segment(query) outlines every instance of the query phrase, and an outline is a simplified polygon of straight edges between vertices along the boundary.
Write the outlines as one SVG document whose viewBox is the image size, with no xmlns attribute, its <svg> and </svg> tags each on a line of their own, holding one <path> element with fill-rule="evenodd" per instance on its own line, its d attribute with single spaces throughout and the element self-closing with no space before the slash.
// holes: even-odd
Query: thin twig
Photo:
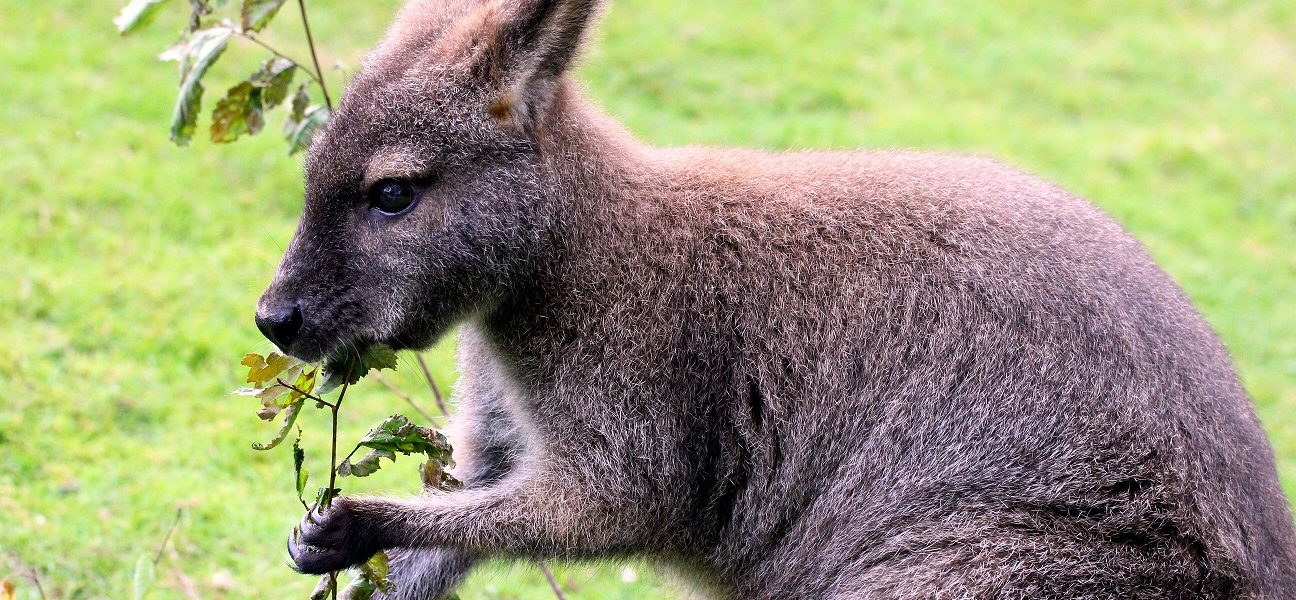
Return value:
<svg viewBox="0 0 1296 600">
<path fill-rule="evenodd" d="M 158 549 L 153 562 L 154 568 L 156 568 L 162 558 L 165 549 L 173 533 L 179 524 L 182 516 L 182 508 L 177 508 L 174 520 L 165 535 Z"/>
<path fill-rule="evenodd" d="M 328 504 L 332 501 L 333 490 L 335 489 L 338 464 L 337 459 L 338 429 L 338 414 L 350 384 L 345 380 L 335 404 L 331 405 L 331 438 L 330 461 L 331 465 L 328 488 L 321 500 L 327 500 L 323 508 L 327 508 Z M 337 600 L 337 581 L 336 572 L 329 573 L 330 581 L 330 595 L 332 600 Z M 352 372 L 355 368 L 354 364 L 349 362 L 346 367 L 347 379 L 348 381 Z"/>
<path fill-rule="evenodd" d="M 537 565 L 548 581 L 554 594 L 558 600 L 566 600 L 566 596 L 561 588 L 547 562 L 548 561 L 541 560 L 537 561 Z"/>
<path fill-rule="evenodd" d="M 37 570 L 33 567 L 29 567 L 29 577 L 37 589 L 40 600 L 46 600 L 47 597 Z"/>
<path fill-rule="evenodd" d="M 448 417 L 449 413 L 441 393 L 424 359 L 421 354 L 415 352 L 415 358 L 421 369 L 426 381 L 432 391 L 436 403 L 443 416 Z"/>
<path fill-rule="evenodd" d="M 298 0 L 298 3 L 307 40 L 309 49 L 316 73 L 316 79 L 319 84 L 324 97 L 326 107 L 332 112 L 333 107 L 327 87 L 324 82 L 322 69 L 321 69 L 308 18 L 305 0 Z"/>
<path fill-rule="evenodd" d="M 362 443 L 358 443 L 342 461 L 342 462 L 346 462 L 350 460 L 357 451 L 362 447 Z M 340 468 L 340 462 L 338 466 Z"/>
<path fill-rule="evenodd" d="M 252 42 L 268 51 L 277 57 L 290 62 L 295 66 L 299 67 L 304 72 L 323 89 L 324 85 L 323 81 L 309 68 L 301 62 L 285 54 L 271 46 L 259 38 L 245 31 L 239 30 L 234 30 L 237 35 Z"/>
<path fill-rule="evenodd" d="M 336 403 L 331 407 L 332 437 L 330 460 L 332 467 L 330 471 L 329 487 L 325 494 L 323 499 L 331 501 L 333 492 L 336 486 L 337 456 L 338 420 L 338 414 L 344 398 L 349 387 L 349 383 L 344 383 Z M 348 365 L 348 373 L 352 367 Z M 327 503 L 321 508 L 327 508 Z"/>
<path fill-rule="evenodd" d="M 297 392 L 307 399 L 309 399 L 321 404 L 329 407 L 335 411 L 337 410 L 334 404 L 324 400 L 323 399 L 284 381 L 277 377 L 276 382 L 292 391 Z M 339 403 L 341 398 L 339 396 Z"/>
<path fill-rule="evenodd" d="M 384 386 L 393 394 L 407 402 L 410 406 L 428 421 L 432 421 L 436 420 L 430 414 L 425 411 L 407 394 L 382 377 L 380 374 L 375 373 L 371 376 Z"/>
<path fill-rule="evenodd" d="M 4 553 L 8 556 L 8 561 L 12 570 L 20 576 L 31 580 L 38 590 L 38 594 L 41 600 L 45 600 L 46 596 L 38 573 L 35 567 L 28 565 L 15 551 L 9 550 Z"/>
</svg>

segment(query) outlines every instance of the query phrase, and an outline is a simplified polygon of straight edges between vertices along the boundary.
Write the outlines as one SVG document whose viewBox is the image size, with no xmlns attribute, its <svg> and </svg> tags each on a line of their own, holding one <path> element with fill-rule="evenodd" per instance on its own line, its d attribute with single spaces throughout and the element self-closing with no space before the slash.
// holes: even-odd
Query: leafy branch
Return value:
<svg viewBox="0 0 1296 600">
<path fill-rule="evenodd" d="M 231 86 L 211 110 L 209 136 L 214 143 L 228 143 L 263 131 L 267 113 L 283 105 L 287 113 L 282 130 L 291 155 L 305 149 L 331 116 L 334 106 L 323 72 L 305 0 L 296 0 L 309 56 L 309 65 L 270 44 L 261 35 L 288 0 L 188 0 L 188 19 L 178 41 L 158 55 L 161 60 L 179 63 L 177 96 L 171 114 L 170 139 L 181 147 L 193 140 L 203 108 L 204 79 L 235 38 L 241 39 L 269 54 L 251 74 Z M 305 364 L 279 353 L 245 355 L 241 364 L 248 367 L 247 384 L 235 393 L 258 398 L 262 405 L 256 414 L 267 422 L 283 416 L 272 440 L 252 445 L 255 450 L 268 451 L 280 445 L 292 431 L 306 402 L 330 411 L 331 437 L 328 485 L 319 489 L 312 507 L 304 498 L 309 475 L 299 427 L 292 449 L 296 496 L 307 513 L 327 507 L 340 492 L 337 477 L 364 477 L 378 470 L 382 459 L 395 460 L 397 455 L 423 454 L 425 459 L 418 469 L 425 488 L 448 490 L 462 486 L 448 471 L 453 467 L 452 448 L 444 436 L 434 429 L 416 425 L 401 415 L 392 415 L 366 434 L 342 460 L 338 461 L 338 420 L 348 388 L 370 373 L 397 367 L 396 355 L 389 348 L 378 346 L 331 364 Z M 377 590 L 392 593 L 387 557 L 380 552 L 362 566 L 347 591 L 347 598 L 370 598 Z M 130 0 L 113 22 L 124 36 L 148 25 L 171 0 Z M 448 413 L 446 403 L 422 355 L 414 355 L 443 419 Z M 322 577 L 311 599 L 338 598 L 337 573 Z M 374 377 L 428 420 L 433 420 L 409 396 L 379 376 Z M 538 563 L 558 600 L 566 598 L 547 563 Z M 299 70 L 310 80 L 292 88 Z M 358 460 L 352 460 L 362 447 L 369 451 Z M 339 390 L 335 400 L 324 399 L 332 391 Z M 164 549 L 175 527 L 174 523 L 163 542 Z M 323 103 L 313 101 L 312 90 L 316 90 Z M 144 566 L 156 567 L 157 558 Z"/>
<path fill-rule="evenodd" d="M 241 364 L 249 369 L 245 380 L 250 386 L 235 391 L 240 395 L 259 398 L 261 406 L 257 413 L 262 420 L 271 421 L 283 414 L 279 429 L 271 441 L 252 445 L 255 450 L 269 451 L 281 444 L 295 424 L 299 413 L 307 401 L 313 401 L 317 408 L 329 410 L 331 439 L 328 484 L 318 490 L 313 506 L 307 504 L 304 495 L 309 478 L 300 431 L 292 446 L 294 482 L 297 498 L 308 515 L 327 508 L 342 490 L 337 485 L 338 476 L 365 476 L 377 471 L 378 458 L 396 459 L 393 450 L 409 454 L 411 450 L 435 449 L 427 452 L 429 464 L 421 468 L 421 472 L 447 473 L 452 464 L 450 457 L 452 450 L 441 434 L 430 429 L 415 426 L 399 415 L 390 418 L 364 438 L 355 448 L 368 444 L 379 455 L 352 464 L 350 460 L 355 450 L 339 463 L 338 458 L 338 427 L 340 410 L 350 387 L 372 371 L 396 368 L 396 354 L 384 346 L 376 346 L 328 364 L 306 364 L 285 355 L 273 352 L 265 356 L 253 353 L 244 356 Z M 388 569 L 385 554 L 379 553 L 359 569 L 359 574 L 352 582 L 348 598 L 370 598 L 378 589 L 389 593 L 395 588 L 387 578 Z M 321 579 L 311 598 L 337 597 L 337 573 L 331 573 Z M 447 474 L 436 482 L 444 489 L 453 489 L 454 479 Z M 338 397 L 331 402 L 323 397 L 335 389 Z"/>
<path fill-rule="evenodd" d="M 268 26 L 287 0 L 243 0 L 236 14 L 222 16 L 219 10 L 227 0 L 189 0 L 189 22 L 178 41 L 159 55 L 160 60 L 179 62 L 180 77 L 177 96 L 172 112 L 170 135 L 173 142 L 184 147 L 190 142 L 197 128 L 205 90 L 202 82 L 211 68 L 225 52 L 232 38 L 242 38 L 272 55 L 247 77 L 229 88 L 211 111 L 210 138 L 214 143 L 229 143 L 245 135 L 254 135 L 263 130 L 267 112 L 286 103 L 288 112 L 282 131 L 292 154 L 306 148 L 312 137 L 322 129 L 334 107 L 320 63 L 304 0 L 297 1 L 310 57 L 309 64 L 291 57 L 263 40 L 258 34 Z M 131 0 L 113 21 L 120 33 L 126 35 L 148 25 L 168 0 Z M 288 94 L 297 71 L 305 72 L 310 81 L 297 87 L 295 93 Z M 317 89 L 324 103 L 312 103 L 310 89 Z"/>
</svg>

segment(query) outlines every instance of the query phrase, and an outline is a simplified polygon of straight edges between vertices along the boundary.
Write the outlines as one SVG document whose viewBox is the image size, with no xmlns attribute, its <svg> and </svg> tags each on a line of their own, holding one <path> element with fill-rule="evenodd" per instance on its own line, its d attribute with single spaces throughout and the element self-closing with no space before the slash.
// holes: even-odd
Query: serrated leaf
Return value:
<svg viewBox="0 0 1296 600">
<path fill-rule="evenodd" d="M 260 132 L 264 124 L 264 111 L 280 104 L 287 98 L 288 90 L 297 68 L 291 60 L 280 58 L 273 58 L 263 62 L 258 70 L 251 74 L 248 79 L 232 87 L 214 109 L 212 115 L 213 120 L 210 130 L 212 142 L 223 143 L 232 142 L 242 135 L 254 135 Z"/>
<path fill-rule="evenodd" d="M 133 598 L 136 600 L 141 600 L 145 598 L 151 590 L 156 578 L 155 567 L 151 557 L 147 555 L 140 555 L 137 560 L 132 581 L 133 585 Z"/>
<path fill-rule="evenodd" d="M 166 0 L 131 0 L 113 20 L 120 34 L 125 35 L 147 24 L 154 17 L 158 10 Z"/>
<path fill-rule="evenodd" d="M 368 347 L 362 355 L 361 360 L 361 364 L 365 369 L 365 375 L 371 370 L 382 370 L 386 369 L 395 370 L 398 365 L 398 358 L 396 352 L 388 346 L 381 344 L 373 344 Z"/>
<path fill-rule="evenodd" d="M 243 30 L 259 31 L 266 26 L 285 2 L 287 0 L 244 0 L 241 11 L 241 22 Z"/>
<path fill-rule="evenodd" d="M 323 129 L 329 117 L 329 110 L 324 105 L 313 105 L 306 108 L 299 120 L 290 120 L 291 126 L 286 136 L 290 147 L 289 155 L 291 155 L 308 148 L 311 141 L 316 134 Z"/>
<path fill-rule="evenodd" d="M 284 132 L 285 136 L 289 135 L 295 127 L 296 123 L 303 119 L 306 110 L 310 104 L 310 98 L 308 90 L 308 84 L 303 84 L 298 86 L 291 103 L 291 109 L 289 117 L 285 124 Z"/>
<path fill-rule="evenodd" d="M 264 108 L 272 108 L 284 102 L 288 95 L 288 90 L 295 75 L 297 67 L 293 61 L 281 58 L 273 58 L 263 62 L 261 66 L 248 80 L 251 84 L 261 89 L 261 101 Z"/>
<path fill-rule="evenodd" d="M 415 425 L 402 415 L 391 415 L 378 426 L 369 431 L 359 444 L 374 449 L 383 449 L 406 454 L 417 452 L 428 454 L 432 458 L 438 458 L 444 455 L 448 458 L 450 446 L 445 437 L 434 429 Z"/>
<path fill-rule="evenodd" d="M 357 355 L 353 354 L 339 359 L 328 361 L 323 368 L 324 374 L 319 389 L 320 394 L 327 393 L 345 383 L 353 385 L 373 370 L 396 369 L 398 361 L 395 351 L 383 344 L 373 344 Z"/>
<path fill-rule="evenodd" d="M 249 82 L 245 81 L 229 89 L 225 97 L 220 100 L 212 113 L 212 122 L 210 128 L 210 139 L 216 143 L 228 143 L 234 141 L 240 136 L 245 134 L 254 135 L 262 129 L 264 122 L 263 118 L 262 91 Z"/>
<path fill-rule="evenodd" d="M 353 463 L 347 460 L 342 461 L 339 465 L 337 471 L 338 475 L 344 477 L 348 476 L 365 477 L 375 472 L 381 468 L 379 462 L 382 457 L 394 461 L 396 457 L 394 453 L 388 450 L 383 449 L 379 450 L 376 449 L 369 452 L 360 460 Z"/>
<path fill-rule="evenodd" d="M 263 451 L 269 450 L 275 448 L 286 438 L 294 423 L 305 400 L 298 400 L 284 409 L 284 419 L 280 429 L 272 440 L 263 444 L 255 442 L 252 446 L 254 450 Z"/>
<path fill-rule="evenodd" d="M 320 367 L 316 366 L 308 371 L 303 370 L 297 375 L 293 385 L 295 389 L 290 392 L 293 400 L 305 397 L 313 391 L 316 385 L 318 371 Z"/>
<path fill-rule="evenodd" d="M 301 365 L 300 361 L 288 356 L 276 352 L 272 352 L 264 357 L 258 354 L 252 353 L 246 354 L 240 364 L 248 366 L 249 370 L 246 381 L 257 387 L 265 387 L 267 383 L 274 381 L 289 368 Z"/>
<path fill-rule="evenodd" d="M 209 68 L 224 51 L 233 31 L 227 27 L 220 26 L 196 31 L 190 36 L 180 59 L 181 82 L 172 114 L 171 137 L 172 141 L 181 146 L 186 145 L 192 138 L 201 108 L 201 98 L 204 91 L 200 81 Z"/>
</svg>

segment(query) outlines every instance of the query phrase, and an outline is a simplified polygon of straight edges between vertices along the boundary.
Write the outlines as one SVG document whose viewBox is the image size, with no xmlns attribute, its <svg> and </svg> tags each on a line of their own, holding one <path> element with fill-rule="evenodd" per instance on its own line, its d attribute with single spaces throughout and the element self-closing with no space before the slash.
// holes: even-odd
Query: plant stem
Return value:
<svg viewBox="0 0 1296 600">
<path fill-rule="evenodd" d="M 330 462 L 332 466 L 330 470 L 329 486 L 322 499 L 320 509 L 327 509 L 332 499 L 332 495 L 336 485 L 337 455 L 338 423 L 338 414 L 343 400 L 349 387 L 349 382 L 343 385 L 336 404 L 330 405 L 331 411 L 331 424 L 332 430 L 331 435 Z"/>
<path fill-rule="evenodd" d="M 361 444 L 357 444 L 348 455 L 344 458 L 342 462 L 350 461 L 350 459 L 362 446 Z M 340 462 L 339 465 L 340 467 Z"/>
<path fill-rule="evenodd" d="M 309 68 L 300 61 L 286 55 L 255 36 L 244 31 L 236 30 L 235 33 L 239 36 L 250 41 L 268 51 L 275 56 L 292 63 L 304 72 L 324 90 L 324 82 Z"/>
<path fill-rule="evenodd" d="M 324 400 L 323 399 L 284 381 L 284 380 L 276 378 L 276 382 L 283 386 L 302 395 L 306 399 L 312 400 L 330 408 L 335 411 L 337 410 L 335 404 L 329 402 Z M 341 398 L 339 397 L 339 403 Z"/>
<path fill-rule="evenodd" d="M 448 410 L 440 391 L 424 359 L 421 354 L 415 353 L 416 360 L 419 365 L 427 383 L 433 393 L 436 404 L 444 417 L 448 418 Z"/>
<path fill-rule="evenodd" d="M 536 563 L 545 576 L 549 583 L 553 592 L 558 600 L 566 600 L 566 596 L 561 588 L 547 562 L 548 561 L 541 560 Z"/>
<path fill-rule="evenodd" d="M 338 416 L 340 408 L 350 384 L 345 380 L 335 404 L 330 405 L 331 413 L 331 425 L 330 472 L 328 488 L 323 495 L 321 510 L 327 509 L 332 500 L 333 491 L 336 486 L 337 467 L 338 423 Z M 336 573 L 329 573 L 330 581 L 330 595 L 332 600 L 337 600 L 337 582 Z M 346 366 L 347 379 L 349 380 L 351 372 L 356 366 L 352 363 Z"/>
<path fill-rule="evenodd" d="M 326 84 L 324 82 L 322 73 L 307 14 L 307 10 L 305 4 L 305 0 L 298 0 L 299 7 L 310 53 L 313 62 L 316 75 L 316 80 L 320 87 L 324 97 L 326 106 L 332 114 L 333 106 Z"/>
<path fill-rule="evenodd" d="M 375 372 L 373 377 L 388 389 L 392 393 L 405 401 L 426 420 L 431 422 L 436 420 L 415 402 L 412 397 L 406 394 Z"/>
<path fill-rule="evenodd" d="M 177 509 L 175 517 L 170 527 L 165 535 L 153 561 L 154 568 L 156 568 L 162 558 L 165 549 L 168 543 L 170 538 L 180 522 L 182 515 L 182 509 L 178 508 Z"/>
<path fill-rule="evenodd" d="M 38 592 L 39 598 L 42 600 L 48 599 L 44 590 L 42 583 L 38 573 L 34 567 L 31 567 L 29 573 L 29 577 L 36 587 Z"/>
</svg>

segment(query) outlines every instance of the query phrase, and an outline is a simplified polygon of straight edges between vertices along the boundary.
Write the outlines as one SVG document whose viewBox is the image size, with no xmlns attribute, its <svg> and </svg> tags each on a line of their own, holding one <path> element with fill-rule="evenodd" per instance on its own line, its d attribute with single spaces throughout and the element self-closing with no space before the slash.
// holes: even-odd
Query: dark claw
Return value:
<svg viewBox="0 0 1296 600">
<path fill-rule="evenodd" d="M 308 513 L 294 530 L 288 542 L 287 549 L 294 568 L 299 572 L 307 574 L 323 574 L 344 569 L 361 563 L 369 558 L 376 550 L 356 525 L 347 507 L 336 500 L 334 506 L 321 513 Z"/>
</svg>

